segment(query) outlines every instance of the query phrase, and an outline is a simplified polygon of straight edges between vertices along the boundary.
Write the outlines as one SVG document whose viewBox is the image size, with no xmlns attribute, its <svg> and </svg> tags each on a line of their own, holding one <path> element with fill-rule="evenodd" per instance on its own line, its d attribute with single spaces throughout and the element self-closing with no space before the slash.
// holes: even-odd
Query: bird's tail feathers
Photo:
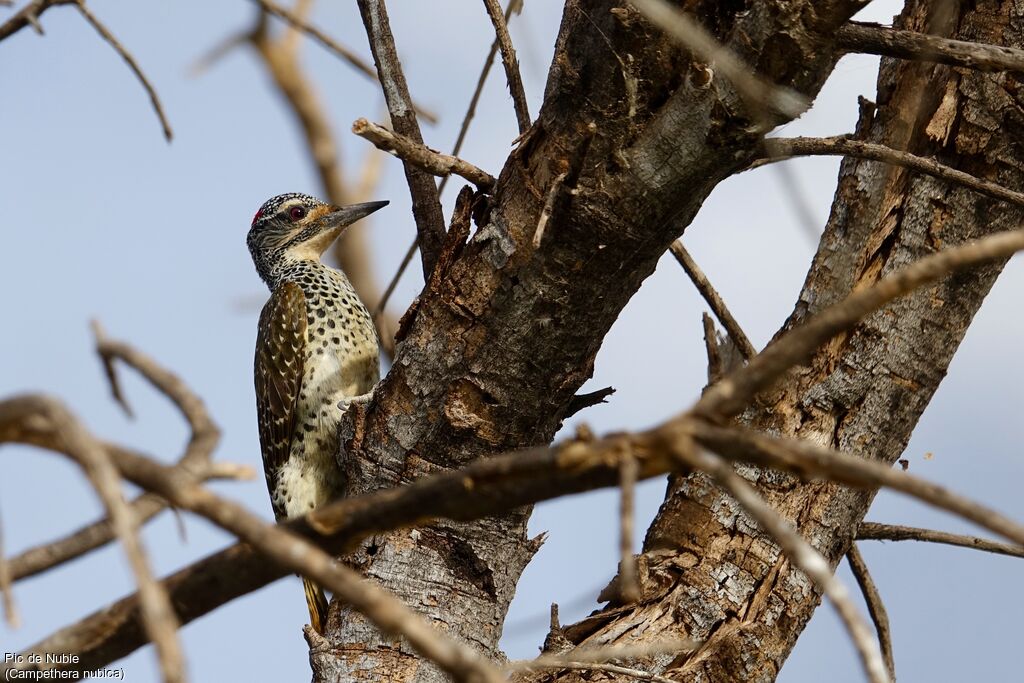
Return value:
<svg viewBox="0 0 1024 683">
<path fill-rule="evenodd" d="M 328 602 L 324 591 L 316 582 L 304 577 L 302 579 L 307 605 L 309 612 L 311 624 L 316 631 L 322 635 L 326 626 L 328 610 Z"/>
</svg>

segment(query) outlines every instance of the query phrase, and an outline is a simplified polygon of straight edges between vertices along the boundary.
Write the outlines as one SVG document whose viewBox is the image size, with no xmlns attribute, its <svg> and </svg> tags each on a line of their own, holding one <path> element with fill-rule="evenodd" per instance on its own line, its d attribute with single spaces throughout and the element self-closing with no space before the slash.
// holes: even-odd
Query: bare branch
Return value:
<svg viewBox="0 0 1024 683">
<path fill-rule="evenodd" d="M 112 33 L 87 7 L 84 0 L 75 0 L 75 5 L 84 18 L 97 32 L 122 58 L 139 81 L 149 96 L 152 107 L 160 122 L 165 139 L 170 142 L 174 136 L 155 89 L 144 74 L 133 56 L 117 39 Z"/>
<path fill-rule="evenodd" d="M 421 143 L 416 143 L 404 136 L 389 130 L 364 118 L 359 118 L 353 124 L 351 132 L 369 141 L 379 149 L 389 153 L 433 175 L 440 176 L 457 175 L 473 183 L 483 191 L 491 190 L 496 182 L 494 177 L 475 166 L 459 158 L 441 153 L 427 147 Z"/>
<path fill-rule="evenodd" d="M 216 472 L 209 463 L 210 457 L 219 442 L 220 434 L 201 399 L 176 375 L 158 364 L 155 360 L 125 343 L 108 339 L 97 321 L 93 321 L 92 327 L 96 342 L 96 347 L 116 401 L 127 409 L 129 405 L 121 392 L 115 362 L 119 359 L 137 371 L 157 389 L 172 401 L 190 427 L 190 437 L 179 463 L 204 478 L 225 476 L 225 472 Z M 104 518 L 81 528 L 59 539 L 26 550 L 9 560 L 14 581 L 40 573 L 104 545 L 115 539 L 114 527 L 110 519 Z M 143 525 L 168 506 L 164 500 L 150 493 L 143 493 L 128 504 L 137 524 Z M 21 434 L 7 440 L 24 442 L 51 449 L 60 450 L 59 440 L 54 433 L 45 434 L 40 432 L 29 436 Z M 117 453 L 128 450 L 114 444 L 103 444 L 119 469 Z"/>
<path fill-rule="evenodd" d="M 904 472 L 895 470 L 881 463 L 831 449 L 806 440 L 776 438 L 751 430 L 737 427 L 725 428 L 701 421 L 694 421 L 691 425 L 693 436 L 699 443 L 727 458 L 790 472 L 800 476 L 826 480 L 855 487 L 869 489 L 884 487 L 903 493 L 924 502 L 957 515 L 1016 543 L 1024 545 L 1024 526 L 982 505 L 942 487 Z"/>
<path fill-rule="evenodd" d="M 767 155 L 762 161 L 769 163 L 798 156 L 847 156 L 892 164 L 913 170 L 957 184 L 993 198 L 1024 206 L 1024 194 L 995 183 L 981 179 L 933 160 L 890 148 L 883 145 L 861 141 L 846 135 L 823 138 L 767 138 L 764 142 Z"/>
<path fill-rule="evenodd" d="M 265 11 L 283 20 L 292 26 L 307 34 L 329 51 L 348 63 L 359 72 L 376 82 L 379 82 L 376 71 L 366 60 L 319 29 L 291 10 L 276 3 L 271 0 L 253 0 Z M 435 125 L 438 120 L 436 114 L 418 105 L 414 105 L 417 113 L 424 119 Z"/>
<path fill-rule="evenodd" d="M 630 4 L 648 20 L 713 68 L 718 70 L 732 85 L 749 107 L 752 118 L 761 119 L 780 113 L 787 120 L 798 117 L 809 108 L 810 102 L 806 97 L 790 89 L 770 83 L 755 74 L 752 69 L 730 50 L 721 44 L 702 26 L 687 14 L 673 7 L 663 0 L 630 0 Z M 771 122 L 763 122 L 766 128 L 774 127 Z"/>
<path fill-rule="evenodd" d="M 2 24 L 0 24 L 0 42 L 27 26 L 32 26 L 41 36 L 43 32 L 38 20 L 41 14 L 52 7 L 71 4 L 76 4 L 79 0 L 32 0 Z"/>
<path fill-rule="evenodd" d="M 738 322 L 732 315 L 722 298 L 711 284 L 706 276 L 680 241 L 676 239 L 670 247 L 670 251 L 690 278 L 715 315 L 722 324 L 744 358 L 748 360 L 757 355 L 756 349 L 745 334 Z"/>
<path fill-rule="evenodd" d="M 846 587 L 834 577 L 832 570 L 822 555 L 805 540 L 790 523 L 779 515 L 748 482 L 736 473 L 731 464 L 719 457 L 699 449 L 680 449 L 677 454 L 683 461 L 712 476 L 716 483 L 729 493 L 781 548 L 789 560 L 809 577 L 821 592 L 828 596 L 844 624 L 859 654 L 867 676 L 874 683 L 883 683 L 890 680 L 881 652 L 866 622 L 854 605 Z"/>
<path fill-rule="evenodd" d="M 976 537 L 926 529 L 922 528 L 866 522 L 862 522 L 857 531 L 856 540 L 918 541 L 936 543 L 978 550 L 1008 556 L 1024 558 L 1024 545 L 1014 545 L 999 543 Z"/>
<path fill-rule="evenodd" d="M 1014 73 L 1024 73 L 1024 49 L 958 40 L 862 22 L 850 22 L 837 31 L 836 36 L 839 46 L 847 51 L 879 55 L 917 61 L 933 62 L 983 71 L 1006 71 Z"/>
<path fill-rule="evenodd" d="M 866 563 L 855 543 L 851 543 L 846 555 L 851 570 L 862 592 L 877 633 L 880 648 L 891 680 L 896 681 L 892 642 L 892 636 L 887 612 L 880 594 L 870 574 Z"/>
<path fill-rule="evenodd" d="M 956 271 L 1003 260 L 1024 248 L 1024 229 L 991 235 L 970 243 L 934 253 L 888 275 L 870 287 L 856 291 L 842 301 L 830 306 L 803 324 L 780 337 L 743 367 L 708 389 L 692 410 L 697 413 L 716 417 L 735 415 L 744 408 L 752 396 L 766 388 L 791 367 L 806 361 L 823 342 L 854 325 L 864 317 L 895 298 Z"/>
<path fill-rule="evenodd" d="M 405 78 L 397 54 L 384 0 L 357 0 L 374 58 L 393 127 L 396 132 L 421 145 L 423 141 Z M 412 199 L 412 206 L 422 258 L 424 278 L 428 279 L 438 256 L 445 233 L 445 226 L 438 189 L 431 176 L 410 162 L 404 162 L 404 168 Z"/>
<path fill-rule="evenodd" d="M 508 85 L 512 98 L 520 135 L 530 128 L 531 122 L 524 88 L 514 47 L 513 47 L 507 24 L 498 0 L 483 0 L 496 34 L 496 41 L 500 49 Z"/>
<path fill-rule="evenodd" d="M 58 451 L 70 456 L 82 467 L 102 500 L 117 535 L 123 546 L 138 585 L 139 605 L 146 634 L 156 646 L 164 681 L 176 683 L 185 680 L 182 650 L 177 637 L 178 624 L 166 591 L 153 577 L 137 534 L 137 523 L 122 496 L 120 477 L 107 452 L 58 401 L 49 398 L 25 397 L 13 401 L 13 411 L 16 415 L 20 411 L 25 421 L 44 423 L 45 427 L 32 427 L 53 433 L 63 446 Z M 67 652 L 56 647 L 47 652 Z"/>
<path fill-rule="evenodd" d="M 384 591 L 306 540 L 283 528 L 265 522 L 239 505 L 217 496 L 203 487 L 187 472 L 126 453 L 120 453 L 122 472 L 137 484 L 160 495 L 178 507 L 200 514 L 251 545 L 286 570 L 295 571 L 315 580 L 334 592 L 335 596 L 362 612 L 383 631 L 391 635 L 404 637 L 422 655 L 434 661 L 458 681 L 485 681 L 499 683 L 503 680 L 498 671 L 478 653 L 434 629 L 421 617 Z M 97 640 L 95 631 L 72 628 L 60 631 L 29 649 L 35 652 L 86 652 Z M 84 656 L 71 667 L 85 669 L 97 665 Z"/>
</svg>

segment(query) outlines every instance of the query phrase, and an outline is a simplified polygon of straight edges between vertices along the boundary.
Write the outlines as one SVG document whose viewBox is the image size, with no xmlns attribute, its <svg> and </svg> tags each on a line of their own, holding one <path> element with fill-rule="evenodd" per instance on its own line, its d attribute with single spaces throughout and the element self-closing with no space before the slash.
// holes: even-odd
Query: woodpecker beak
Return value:
<svg viewBox="0 0 1024 683">
<path fill-rule="evenodd" d="M 323 217 L 324 225 L 325 229 L 332 229 L 345 227 L 388 205 L 389 201 L 377 201 L 352 205 L 344 207 L 332 207 L 332 211 Z"/>
</svg>

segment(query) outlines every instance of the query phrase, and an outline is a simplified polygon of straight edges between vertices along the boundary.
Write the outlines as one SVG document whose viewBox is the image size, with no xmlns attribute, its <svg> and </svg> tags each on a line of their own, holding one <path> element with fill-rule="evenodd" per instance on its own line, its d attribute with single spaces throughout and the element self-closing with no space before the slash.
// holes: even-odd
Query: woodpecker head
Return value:
<svg viewBox="0 0 1024 683">
<path fill-rule="evenodd" d="M 331 205 L 309 195 L 298 193 L 277 195 L 263 204 L 254 216 L 247 238 L 248 247 L 259 275 L 269 286 L 273 287 L 275 271 L 283 264 L 305 260 L 317 261 L 322 254 L 349 225 L 377 210 L 387 205 L 387 201 L 370 202 L 343 207 Z"/>
</svg>

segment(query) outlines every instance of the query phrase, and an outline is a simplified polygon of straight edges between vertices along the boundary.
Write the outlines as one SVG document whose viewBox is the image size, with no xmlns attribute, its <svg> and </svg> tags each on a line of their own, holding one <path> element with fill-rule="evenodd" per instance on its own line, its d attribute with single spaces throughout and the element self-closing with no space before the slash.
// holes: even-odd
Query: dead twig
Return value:
<svg viewBox="0 0 1024 683">
<path fill-rule="evenodd" d="M 394 130 L 417 144 L 422 145 L 423 140 L 407 84 L 397 53 L 384 0 L 357 0 L 375 62 Z M 412 200 L 412 210 L 417 228 L 417 236 L 421 250 L 424 278 L 428 279 L 439 254 L 445 233 L 445 224 L 441 208 L 439 191 L 432 176 L 410 162 L 404 162 L 404 169 Z"/>
<path fill-rule="evenodd" d="M 210 465 L 210 457 L 219 442 L 220 434 L 201 399 L 178 377 L 151 358 L 128 344 L 107 338 L 99 323 L 94 321 L 92 325 L 97 350 L 116 401 L 128 411 L 128 402 L 121 391 L 115 363 L 121 361 L 138 371 L 153 387 L 170 399 L 190 427 L 190 438 L 178 464 L 203 477 L 228 476 L 214 470 L 220 466 Z M 105 518 L 82 527 L 61 538 L 28 549 L 11 558 L 10 567 L 15 581 L 40 573 L 109 543 L 116 537 L 112 520 Z M 128 504 L 138 525 L 144 524 L 166 508 L 167 502 L 152 493 L 143 493 Z M 58 450 L 60 446 L 56 435 L 39 432 L 28 434 L 23 432 L 7 439 Z M 128 449 L 108 443 L 103 445 L 118 466 L 117 454 Z"/>
<path fill-rule="evenodd" d="M 722 298 L 692 257 L 679 240 L 675 240 L 670 247 L 670 251 L 689 277 L 716 317 L 722 324 L 740 352 L 744 359 L 748 360 L 758 354 L 753 345 L 729 310 Z"/>
<path fill-rule="evenodd" d="M 866 563 L 855 543 L 852 543 L 846 555 L 847 561 L 864 597 L 871 617 L 875 627 L 882 654 L 891 680 L 896 681 L 891 631 L 887 612 L 880 594 L 871 576 Z"/>
<path fill-rule="evenodd" d="M 886 56 L 915 61 L 933 62 L 983 71 L 1007 71 L 1013 73 L 1024 73 L 1024 50 L 1011 47 L 951 39 L 933 35 L 862 22 L 849 22 L 837 31 L 836 38 L 840 48 L 846 51 Z"/>
<path fill-rule="evenodd" d="M 935 543 L 967 548 L 1008 556 L 1024 558 L 1024 545 L 1014 545 L 995 542 L 977 537 L 914 527 L 866 522 L 862 522 L 857 529 L 856 540 L 917 541 Z"/>
<path fill-rule="evenodd" d="M 935 161 L 906 152 L 893 149 L 884 145 L 856 140 L 846 134 L 824 138 L 767 138 L 764 142 L 767 156 L 754 163 L 759 165 L 800 156 L 846 156 L 891 164 L 926 174 L 967 188 L 993 198 L 1024 207 L 1024 194 L 995 183 L 981 179 Z"/>
<path fill-rule="evenodd" d="M 97 32 L 121 57 L 128 66 L 148 94 L 153 109 L 160 122 L 165 139 L 169 142 L 173 139 L 173 133 L 155 89 L 149 81 L 132 55 L 118 40 L 112 33 L 87 7 L 84 0 L 75 0 L 74 4 L 83 17 Z"/>
<path fill-rule="evenodd" d="M 529 129 L 531 122 L 524 88 L 514 47 L 513 47 L 506 20 L 498 0 L 483 0 L 496 35 L 496 41 L 500 50 L 520 134 L 524 133 Z"/>
<path fill-rule="evenodd" d="M 440 176 L 457 175 L 473 183 L 482 191 L 490 191 L 496 182 L 494 177 L 477 167 L 457 157 L 444 154 L 415 142 L 404 136 L 389 130 L 364 118 L 359 118 L 351 125 L 353 133 L 369 141 L 378 148 L 433 175 Z"/>
<path fill-rule="evenodd" d="M 71 4 L 76 4 L 79 0 L 32 0 L 2 24 L 0 24 L 0 42 L 27 26 L 32 26 L 38 34 L 42 35 L 43 31 L 38 19 L 44 12 L 52 7 Z"/>
</svg>

